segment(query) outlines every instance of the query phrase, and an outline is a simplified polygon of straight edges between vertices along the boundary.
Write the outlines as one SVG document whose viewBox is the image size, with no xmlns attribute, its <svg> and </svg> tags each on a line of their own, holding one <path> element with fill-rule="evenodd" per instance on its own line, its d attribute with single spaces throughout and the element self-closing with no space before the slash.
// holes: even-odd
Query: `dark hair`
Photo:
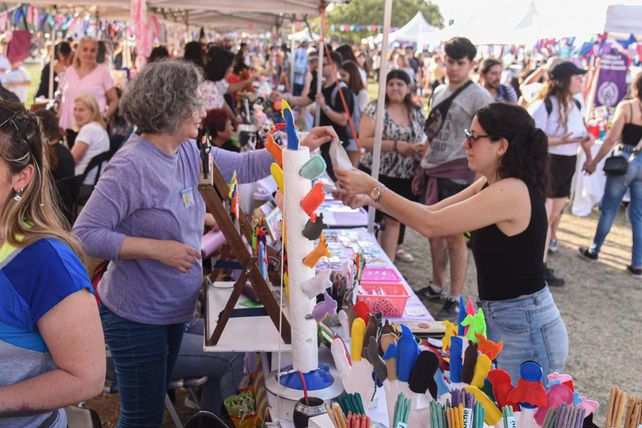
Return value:
<svg viewBox="0 0 642 428">
<path fill-rule="evenodd" d="M 210 133 L 211 137 L 214 138 L 218 135 L 218 132 L 224 131 L 227 123 L 230 119 L 227 113 L 224 109 L 213 109 L 208 112 L 206 116 L 203 120 L 203 128 Z"/>
<path fill-rule="evenodd" d="M 480 69 L 480 73 L 482 74 L 486 74 L 494 67 L 498 65 L 502 66 L 502 63 L 498 60 L 494 58 L 486 58 L 481 62 Z"/>
<path fill-rule="evenodd" d="M 343 63 L 343 56 L 339 53 L 335 51 L 331 51 L 329 54 L 332 61 L 336 66 L 338 70 L 340 68 L 342 63 Z M 326 55 L 323 60 L 327 62 L 327 54 L 323 54 Z"/>
<path fill-rule="evenodd" d="M 233 73 L 237 75 L 239 75 L 245 70 L 251 69 L 250 68 L 245 62 L 245 61 L 244 57 L 240 51 L 235 56 Z"/>
<path fill-rule="evenodd" d="M 633 88 L 636 96 L 641 102 L 642 100 L 642 72 L 639 72 L 634 79 Z"/>
<path fill-rule="evenodd" d="M 399 69 L 394 69 L 389 71 L 386 77 L 386 86 L 390 80 L 395 79 L 402 80 L 407 86 L 411 86 L 411 81 L 410 77 L 406 71 Z M 414 109 L 419 107 L 412 101 L 411 91 L 409 90 L 404 98 L 403 102 L 407 108 L 409 113 Z M 387 93 L 385 97 L 385 103 L 387 107 L 389 101 Z"/>
<path fill-rule="evenodd" d="M 6 88 L 0 83 L 0 100 L 9 101 L 13 102 L 22 103 L 21 102 L 17 95 L 12 91 Z"/>
<path fill-rule="evenodd" d="M 205 66 L 204 79 L 217 82 L 225 78 L 225 75 L 230 66 L 232 66 L 234 62 L 234 54 L 229 50 L 219 47 L 211 47 L 207 53 L 207 62 Z"/>
<path fill-rule="evenodd" d="M 191 62 L 198 66 L 202 70 L 204 67 L 204 62 L 203 46 L 200 42 L 192 41 L 185 44 L 184 49 L 184 55 L 183 60 Z"/>
<path fill-rule="evenodd" d="M 351 60 L 347 60 L 342 63 L 341 69 L 346 71 L 349 76 L 349 81 L 348 85 L 350 89 L 354 94 L 358 94 L 360 92 L 365 88 L 362 79 L 357 63 Z"/>
<path fill-rule="evenodd" d="M 476 47 L 472 43 L 469 39 L 462 37 L 454 37 L 446 42 L 444 46 L 444 50 L 447 56 L 453 59 L 458 60 L 465 58 L 467 58 L 471 61 L 475 58 L 477 51 Z"/>
<path fill-rule="evenodd" d="M 44 136 L 49 142 L 56 143 L 60 141 L 62 137 L 58 123 L 58 120 L 55 114 L 51 110 L 42 109 L 33 113 L 39 120 L 41 130 Z M 58 159 L 52 144 L 45 144 L 46 152 L 51 170 L 57 170 Z"/>
<path fill-rule="evenodd" d="M 544 87 L 539 94 L 539 98 L 544 100 L 554 95 L 556 97 L 560 107 L 560 115 L 558 123 L 558 126 L 561 126 L 565 134 L 567 131 L 569 104 L 573 98 L 573 95 L 570 90 L 571 78 L 573 76 L 568 76 L 562 79 L 554 79 L 550 78 L 544 85 Z"/>
<path fill-rule="evenodd" d="M 525 109 L 519 106 L 502 103 L 493 103 L 477 111 L 476 116 L 480 125 L 488 136 L 492 136 L 491 140 L 496 141 L 504 137 L 508 142 L 508 149 L 501 159 L 498 174 L 500 178 L 517 178 L 532 186 L 538 188 L 543 196 L 547 194 L 548 179 L 549 175 L 548 138 L 542 130 L 536 127 L 533 119 Z"/>
<path fill-rule="evenodd" d="M 65 41 L 62 41 L 55 45 L 54 51 L 55 53 L 55 57 L 59 57 L 67 58 L 73 54 L 72 49 L 70 43 Z"/>
<path fill-rule="evenodd" d="M 356 63 L 357 62 L 356 57 L 353 50 L 351 46 L 350 46 L 346 44 L 340 46 L 334 51 L 339 53 L 342 57 L 344 61 L 350 60 L 355 62 Z"/>
<path fill-rule="evenodd" d="M 168 49 L 164 45 L 160 45 L 153 48 L 150 53 L 149 60 L 150 63 L 153 62 L 167 58 L 169 58 L 169 53 Z"/>
</svg>

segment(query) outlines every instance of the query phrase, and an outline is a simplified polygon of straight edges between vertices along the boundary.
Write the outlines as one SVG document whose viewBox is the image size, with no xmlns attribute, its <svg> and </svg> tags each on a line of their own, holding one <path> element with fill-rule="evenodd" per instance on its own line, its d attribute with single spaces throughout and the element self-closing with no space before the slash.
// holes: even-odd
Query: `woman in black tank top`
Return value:
<svg viewBox="0 0 642 428">
<path fill-rule="evenodd" d="M 599 253 L 615 219 L 626 191 L 630 190 L 631 202 L 629 208 L 629 217 L 632 229 L 633 241 L 631 260 L 631 264 L 627 266 L 628 273 L 637 278 L 642 278 L 642 157 L 639 153 L 642 148 L 642 72 L 635 77 L 632 86 L 633 98 L 622 102 L 617 106 L 612 126 L 605 138 L 601 148 L 593 161 L 585 163 L 583 168 L 587 173 L 592 174 L 601 160 L 610 152 L 618 141 L 623 155 L 630 160 L 625 174 L 617 176 L 607 176 L 604 193 L 600 207 L 600 217 L 592 244 L 589 248 L 579 247 L 580 255 L 589 260 L 597 260 Z"/>
<path fill-rule="evenodd" d="M 480 110 L 475 117 L 463 145 L 467 156 L 469 168 L 483 177 L 460 193 L 429 207 L 408 200 L 385 188 L 370 176 L 356 170 L 335 170 L 342 191 L 341 198 L 351 206 L 372 204 L 428 237 L 451 235 L 473 230 L 473 249 L 478 275 L 479 304 L 486 316 L 488 338 L 494 341 L 504 341 L 504 349 L 497 359 L 498 366 L 508 371 L 514 379 L 518 378 L 520 365 L 527 360 L 538 361 L 546 374 L 563 370 L 568 352 L 568 339 L 566 329 L 546 284 L 543 260 L 547 226 L 544 198 L 548 175 L 547 137 L 523 108 L 501 103 L 494 103 Z"/>
</svg>

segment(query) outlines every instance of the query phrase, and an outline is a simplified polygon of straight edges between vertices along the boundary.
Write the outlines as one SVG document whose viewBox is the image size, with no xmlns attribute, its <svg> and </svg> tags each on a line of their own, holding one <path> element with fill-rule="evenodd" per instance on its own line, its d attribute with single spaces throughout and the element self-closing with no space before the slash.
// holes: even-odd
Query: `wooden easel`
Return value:
<svg viewBox="0 0 642 428">
<path fill-rule="evenodd" d="M 246 283 L 249 279 L 268 315 L 278 330 L 281 315 L 281 311 L 278 305 L 258 267 L 258 260 L 248 250 L 243 240 L 243 236 L 249 242 L 251 242 L 253 231 L 247 217 L 243 211 L 239 209 L 239 222 L 240 234 L 230 217 L 220 196 L 229 194 L 229 187 L 216 164 L 210 164 L 209 171 L 211 178 L 202 180 L 199 186 L 199 191 L 205 202 L 208 212 L 212 213 L 221 231 L 226 239 L 226 243 L 235 254 L 240 264 L 243 268 L 241 275 L 234 285 L 233 291 L 224 309 L 221 313 L 213 332 L 206 331 L 206 345 L 213 346 L 217 344 Z M 287 318 L 281 317 L 281 337 L 286 344 L 291 344 L 291 329 Z M 210 182 L 204 185 L 204 181 Z"/>
</svg>

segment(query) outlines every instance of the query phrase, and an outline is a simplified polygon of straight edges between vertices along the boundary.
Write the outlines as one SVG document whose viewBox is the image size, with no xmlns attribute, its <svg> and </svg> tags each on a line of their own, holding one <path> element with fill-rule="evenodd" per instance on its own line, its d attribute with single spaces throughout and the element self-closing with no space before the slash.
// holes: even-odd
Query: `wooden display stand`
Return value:
<svg viewBox="0 0 642 428">
<path fill-rule="evenodd" d="M 256 292 L 268 315 L 278 330 L 281 320 L 281 337 L 286 344 L 291 344 L 291 330 L 289 322 L 285 317 L 281 317 L 281 311 L 276 301 L 258 267 L 258 260 L 251 254 L 242 238 L 251 243 L 253 231 L 246 215 L 239 209 L 239 232 L 225 207 L 220 195 L 228 195 L 230 188 L 215 163 L 210 162 L 205 178 L 201 177 L 199 184 L 199 191 L 205 202 L 207 209 L 214 217 L 221 231 L 226 239 L 226 243 L 235 254 L 242 268 L 241 275 L 234 285 L 233 292 L 220 315 L 213 333 L 206 327 L 206 346 L 213 346 L 217 344 L 248 279 Z"/>
</svg>

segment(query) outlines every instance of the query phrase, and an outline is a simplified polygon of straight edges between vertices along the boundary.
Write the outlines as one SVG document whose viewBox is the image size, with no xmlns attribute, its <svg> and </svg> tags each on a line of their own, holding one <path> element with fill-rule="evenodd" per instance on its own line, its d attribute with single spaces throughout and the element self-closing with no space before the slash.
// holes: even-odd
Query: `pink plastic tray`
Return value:
<svg viewBox="0 0 642 428">
<path fill-rule="evenodd" d="M 380 313 L 384 316 L 395 317 L 402 317 L 409 297 L 409 296 L 403 284 L 397 283 L 365 283 L 361 282 L 361 287 L 365 293 L 357 295 L 357 302 L 363 302 L 367 304 L 371 313 Z"/>
<path fill-rule="evenodd" d="M 362 283 L 398 283 L 402 281 L 402 279 L 395 269 L 388 267 L 365 267 L 362 277 Z"/>
</svg>

